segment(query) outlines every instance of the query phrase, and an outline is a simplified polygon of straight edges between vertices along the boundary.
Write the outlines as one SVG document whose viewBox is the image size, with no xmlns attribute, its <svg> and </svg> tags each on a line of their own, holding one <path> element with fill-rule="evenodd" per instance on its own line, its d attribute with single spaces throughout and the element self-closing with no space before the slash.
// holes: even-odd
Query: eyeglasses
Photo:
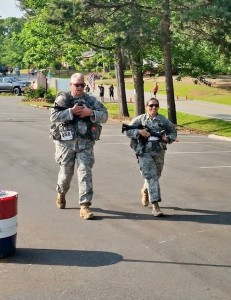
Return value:
<svg viewBox="0 0 231 300">
<path fill-rule="evenodd" d="M 153 108 L 153 107 L 158 108 L 159 106 L 159 104 L 152 104 L 148 105 L 148 107 Z"/>
<path fill-rule="evenodd" d="M 80 84 L 76 83 L 77 84 L 73 83 L 71 84 L 78 88 L 79 87 L 85 88 L 84 87 L 87 85 L 84 83 Z"/>
</svg>

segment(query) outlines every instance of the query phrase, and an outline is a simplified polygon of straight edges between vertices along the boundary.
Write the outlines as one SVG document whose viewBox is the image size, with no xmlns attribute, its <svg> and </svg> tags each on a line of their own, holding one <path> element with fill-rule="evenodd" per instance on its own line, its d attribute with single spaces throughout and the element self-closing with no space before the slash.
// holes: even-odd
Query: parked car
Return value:
<svg viewBox="0 0 231 300">
<path fill-rule="evenodd" d="M 31 82 L 29 81 L 23 81 L 15 77 L 0 77 L 0 92 L 9 92 L 13 93 L 18 96 L 21 95 L 22 92 L 24 92 L 26 87 L 30 86 Z"/>
</svg>

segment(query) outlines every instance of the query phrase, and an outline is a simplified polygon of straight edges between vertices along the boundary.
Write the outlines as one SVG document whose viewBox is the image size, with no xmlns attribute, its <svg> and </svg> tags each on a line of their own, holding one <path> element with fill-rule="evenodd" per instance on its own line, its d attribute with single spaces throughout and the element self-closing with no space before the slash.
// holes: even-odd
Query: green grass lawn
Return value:
<svg viewBox="0 0 231 300">
<path fill-rule="evenodd" d="M 174 90 L 175 98 L 179 97 L 180 98 L 185 98 L 187 94 L 188 99 L 193 100 L 198 100 L 216 103 L 228 105 L 231 105 L 231 94 L 230 90 L 214 87 L 210 87 L 203 85 L 196 85 L 192 82 L 193 83 L 187 83 L 174 81 Z M 166 87 L 164 82 L 159 82 L 158 85 L 159 85 L 159 89 L 158 94 L 166 95 Z M 144 87 L 145 92 L 149 92 L 153 89 L 154 83 L 155 82 L 145 82 Z M 125 85 L 127 89 L 133 89 L 133 83 L 129 83 Z"/>
<path fill-rule="evenodd" d="M 177 120 L 179 128 L 195 131 L 198 133 L 207 134 L 214 134 L 229 137 L 231 137 L 231 122 L 228 122 L 221 120 L 209 118 L 197 116 L 179 112 L 177 114 Z M 104 103 L 107 108 L 109 112 L 109 114 L 112 118 L 117 119 L 118 117 L 118 104 L 113 103 Z M 134 105 L 132 104 L 128 104 L 129 114 L 131 118 L 129 118 L 124 121 L 128 122 L 134 115 Z M 165 109 L 160 108 L 159 113 L 165 115 L 167 118 L 167 110 Z"/>
<path fill-rule="evenodd" d="M 173 80 L 175 98 L 176 100 L 178 95 L 179 99 L 186 97 L 191 100 L 198 100 L 228 105 L 231 105 L 231 82 L 225 86 L 219 85 L 215 85 L 211 87 L 201 84 L 197 84 L 197 85 L 193 83 L 192 79 L 188 78 L 185 80 L 179 81 Z M 162 77 L 161 79 L 155 78 L 144 78 L 144 92 L 148 92 L 152 91 L 156 80 L 158 81 L 159 89 L 158 94 L 166 95 L 166 86 Z M 134 85 L 131 78 L 125 78 L 126 85 L 126 89 L 134 90 Z M 116 87 L 116 79 L 103 79 L 103 84 L 108 85 L 112 84 Z M 102 82 L 100 80 L 96 80 L 96 86 Z"/>
</svg>

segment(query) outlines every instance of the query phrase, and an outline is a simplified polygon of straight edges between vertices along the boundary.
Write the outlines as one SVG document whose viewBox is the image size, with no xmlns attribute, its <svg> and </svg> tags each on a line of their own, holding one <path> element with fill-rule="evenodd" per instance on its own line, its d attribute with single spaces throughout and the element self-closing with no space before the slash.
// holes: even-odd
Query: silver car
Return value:
<svg viewBox="0 0 231 300">
<path fill-rule="evenodd" d="M 22 92 L 24 92 L 25 88 L 29 86 L 30 86 L 31 82 L 29 81 L 25 81 L 17 79 L 19 78 L 13 77 L 0 77 L 0 92 L 9 92 L 13 93 L 18 96 L 21 95 Z"/>
</svg>

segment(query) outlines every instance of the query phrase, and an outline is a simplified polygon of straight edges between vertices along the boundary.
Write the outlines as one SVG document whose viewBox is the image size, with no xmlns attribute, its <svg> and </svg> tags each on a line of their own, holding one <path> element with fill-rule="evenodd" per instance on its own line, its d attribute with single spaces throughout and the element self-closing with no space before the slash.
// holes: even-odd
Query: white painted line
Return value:
<svg viewBox="0 0 231 300">
<path fill-rule="evenodd" d="M 206 169 L 219 168 L 231 168 L 231 166 L 212 166 L 210 167 L 201 167 L 199 168 Z"/>
<path fill-rule="evenodd" d="M 212 154 L 227 153 L 231 153 L 231 149 L 230 151 L 215 151 L 199 152 L 171 152 L 173 151 L 169 152 L 166 152 L 166 154 Z"/>
<path fill-rule="evenodd" d="M 185 152 L 181 151 L 178 152 L 174 151 L 168 150 L 167 149 L 166 154 L 212 154 L 227 153 L 231 153 L 231 149 L 230 151 L 213 151 L 201 152 L 203 151 L 199 152 L 200 151 L 196 152 Z M 102 141 L 100 142 L 106 145 L 124 145 L 128 146 L 129 144 L 130 143 L 125 143 L 113 142 L 109 143 L 111 142 L 104 142 Z"/>
<path fill-rule="evenodd" d="M 221 142 L 223 141 L 211 142 L 202 142 L 198 141 L 197 143 L 197 141 L 189 142 L 181 142 L 179 139 L 179 143 L 182 144 L 221 144 L 227 142 L 225 141 Z"/>
<path fill-rule="evenodd" d="M 231 142 L 231 138 L 222 136 L 218 136 L 213 134 L 209 134 L 211 135 L 208 135 L 208 139 L 209 138 L 220 140 L 223 140 Z"/>
</svg>

